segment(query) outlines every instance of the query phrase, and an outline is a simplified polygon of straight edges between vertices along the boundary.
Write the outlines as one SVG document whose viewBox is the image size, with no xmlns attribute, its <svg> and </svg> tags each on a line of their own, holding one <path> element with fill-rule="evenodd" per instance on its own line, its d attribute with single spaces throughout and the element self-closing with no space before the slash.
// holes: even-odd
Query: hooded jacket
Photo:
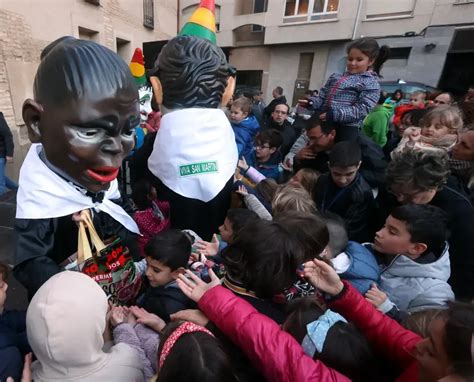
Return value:
<svg viewBox="0 0 474 382">
<path fill-rule="evenodd" d="M 349 267 L 340 274 L 341 278 L 350 282 L 354 288 L 356 288 L 361 294 L 365 294 L 371 287 L 372 283 L 378 283 L 380 276 L 380 270 L 374 255 L 369 250 L 359 243 L 353 241 L 349 241 L 344 253 L 349 258 Z"/>
<path fill-rule="evenodd" d="M 450 300 L 454 300 L 454 294 L 450 286 L 447 282 L 450 276 L 450 270 L 449 247 L 447 242 L 440 256 L 438 256 L 435 261 L 424 263 L 417 262 L 406 256 L 402 255 L 396 256 L 389 265 L 382 270 L 380 286 L 389 295 L 390 299 L 400 310 L 404 311 L 413 312 L 446 305 L 446 301 Z"/>
<path fill-rule="evenodd" d="M 231 122 L 232 128 L 234 132 L 238 151 L 238 155 L 239 157 L 248 155 L 252 150 L 253 148 L 253 142 L 255 135 L 259 132 L 260 126 L 255 116 L 251 115 L 237 123 Z"/>
<path fill-rule="evenodd" d="M 263 175 L 268 178 L 273 178 L 278 182 L 281 176 L 280 164 L 282 159 L 282 155 L 278 150 L 273 153 L 270 157 L 268 161 L 264 163 L 259 163 L 256 157 L 255 148 L 250 154 L 245 157 L 246 161 L 248 165 L 254 168 Z"/>
<path fill-rule="evenodd" d="M 50 278 L 38 291 L 33 298 L 28 308 L 26 321 L 28 337 L 31 347 L 38 360 L 32 363 L 32 374 L 35 382 L 52 381 L 120 381 L 127 382 L 144 380 L 143 369 L 137 352 L 126 344 L 119 344 L 111 347 L 107 352 L 103 352 L 104 342 L 103 335 L 106 325 L 106 315 L 108 307 L 107 297 L 100 287 L 89 277 L 78 272 L 64 271 Z"/>
<path fill-rule="evenodd" d="M 377 105 L 366 117 L 363 122 L 362 130 L 364 134 L 371 138 L 371 139 L 382 147 L 387 143 L 387 137 L 389 121 L 393 110 L 392 106 L 384 104 L 385 105 Z"/>
<path fill-rule="evenodd" d="M 376 104 L 380 96 L 380 85 L 378 81 L 378 75 L 372 71 L 367 71 L 362 73 L 352 74 L 347 72 L 343 73 L 335 73 L 331 75 L 324 86 L 316 97 L 309 97 L 313 104 L 313 109 L 318 112 L 327 113 L 328 120 L 336 122 L 349 127 L 359 128 L 363 120 Z"/>
</svg>

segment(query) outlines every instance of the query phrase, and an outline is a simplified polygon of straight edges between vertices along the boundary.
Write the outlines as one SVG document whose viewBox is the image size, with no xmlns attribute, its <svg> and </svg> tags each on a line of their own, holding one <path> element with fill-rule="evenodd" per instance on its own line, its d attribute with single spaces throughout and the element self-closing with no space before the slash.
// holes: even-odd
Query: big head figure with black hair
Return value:
<svg viewBox="0 0 474 382">
<path fill-rule="evenodd" d="M 235 70 L 229 65 L 223 52 L 216 44 L 215 33 L 214 0 L 201 0 L 200 4 L 183 28 L 178 36 L 170 40 L 163 48 L 156 62 L 150 80 L 153 86 L 155 96 L 163 115 L 151 155 L 148 160 L 148 167 L 155 178 L 154 181 L 161 194 L 170 201 L 172 226 L 176 228 L 191 229 L 204 239 L 209 240 L 224 220 L 226 212 L 230 205 L 232 181 L 238 159 L 237 149 L 232 128 L 221 107 L 227 105 L 235 89 Z"/>
<path fill-rule="evenodd" d="M 61 176 L 94 193 L 105 190 L 109 187 L 109 183 L 117 177 L 122 161 L 134 146 L 134 127 L 140 122 L 137 89 L 128 67 L 114 52 L 94 42 L 76 39 L 72 37 L 64 37 L 55 41 L 45 48 L 34 82 L 34 99 L 27 99 L 23 106 L 23 115 L 30 139 L 34 143 L 41 143 L 43 147 L 44 159 L 51 168 Z"/>
</svg>

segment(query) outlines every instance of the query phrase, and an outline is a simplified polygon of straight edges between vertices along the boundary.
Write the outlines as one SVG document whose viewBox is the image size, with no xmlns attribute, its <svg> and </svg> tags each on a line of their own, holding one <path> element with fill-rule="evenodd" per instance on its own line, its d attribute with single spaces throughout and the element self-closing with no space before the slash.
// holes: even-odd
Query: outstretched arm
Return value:
<svg viewBox="0 0 474 382">
<path fill-rule="evenodd" d="M 277 323 L 266 316 L 259 313 L 250 304 L 236 296 L 230 291 L 220 286 L 213 273 L 211 277 L 212 281 L 209 285 L 188 273 L 192 279 L 180 276 L 178 283 L 185 294 L 199 303 L 200 308 L 212 322 L 237 345 L 244 351 L 247 356 L 269 381 L 283 381 L 288 382 L 295 381 L 349 381 L 346 377 L 307 356 L 300 345 L 289 334 L 282 331 Z"/>
<path fill-rule="evenodd" d="M 338 312 L 355 325 L 366 337 L 372 345 L 388 358 L 394 360 L 402 367 L 406 367 L 414 361 L 414 359 L 411 353 L 415 346 L 421 339 L 418 335 L 404 328 L 395 321 L 386 316 L 380 312 L 354 288 L 348 282 L 342 282 L 333 268 L 329 265 L 319 260 L 315 259 L 306 263 L 304 272 L 305 276 L 312 285 L 333 297 L 328 299 L 328 306 L 333 310 Z"/>
</svg>

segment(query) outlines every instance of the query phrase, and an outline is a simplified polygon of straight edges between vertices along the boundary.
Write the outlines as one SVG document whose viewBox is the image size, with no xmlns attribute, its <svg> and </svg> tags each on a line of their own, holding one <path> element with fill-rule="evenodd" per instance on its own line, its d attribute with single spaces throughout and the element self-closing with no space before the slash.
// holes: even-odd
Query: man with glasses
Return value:
<svg viewBox="0 0 474 382">
<path fill-rule="evenodd" d="M 294 167 L 295 172 L 302 168 L 311 168 L 321 173 L 325 173 L 329 171 L 328 163 L 329 157 L 329 153 L 334 145 L 338 142 L 336 130 L 337 124 L 333 122 L 322 121 L 315 115 L 309 119 L 306 128 L 306 135 L 308 142 L 295 156 Z M 360 172 L 372 188 L 379 187 L 384 184 L 385 171 L 387 164 L 381 147 L 363 134 L 359 134 L 355 141 L 359 144 L 361 151 L 361 162 Z"/>
<path fill-rule="evenodd" d="M 269 119 L 270 121 L 271 114 L 274 110 L 275 106 L 278 104 L 286 104 L 287 100 L 285 96 L 283 95 L 284 91 L 282 87 L 281 86 L 277 86 L 272 90 L 272 94 L 273 98 L 269 104 L 264 108 L 264 113 L 265 119 L 268 124 Z"/>
<path fill-rule="evenodd" d="M 270 117 L 270 121 L 265 125 L 263 130 L 272 129 L 279 131 L 282 136 L 283 142 L 280 148 L 280 153 L 284 156 L 288 153 L 291 147 L 296 140 L 298 136 L 297 132 L 292 125 L 287 119 L 289 111 L 289 105 L 285 103 L 276 104 L 272 112 Z"/>
</svg>

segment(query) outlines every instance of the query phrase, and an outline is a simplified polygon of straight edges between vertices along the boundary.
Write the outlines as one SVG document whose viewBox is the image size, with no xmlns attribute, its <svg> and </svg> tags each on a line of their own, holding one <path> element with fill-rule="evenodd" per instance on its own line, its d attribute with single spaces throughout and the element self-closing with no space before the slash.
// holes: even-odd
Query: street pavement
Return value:
<svg viewBox="0 0 474 382">
<path fill-rule="evenodd" d="M 13 230 L 16 205 L 16 193 L 11 191 L 10 191 L 5 194 L 0 196 L 0 261 L 12 266 L 14 263 L 14 255 Z M 8 286 L 6 306 L 7 309 L 26 309 L 28 303 L 26 295 L 26 291 L 11 275 L 8 281 Z"/>
</svg>

